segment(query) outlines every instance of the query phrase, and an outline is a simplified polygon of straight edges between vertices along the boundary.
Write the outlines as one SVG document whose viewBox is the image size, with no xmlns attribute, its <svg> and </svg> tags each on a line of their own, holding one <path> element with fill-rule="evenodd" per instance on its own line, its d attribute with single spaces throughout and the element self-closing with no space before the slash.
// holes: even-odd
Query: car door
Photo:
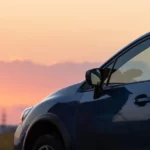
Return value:
<svg viewBox="0 0 150 150">
<path fill-rule="evenodd" d="M 107 66 L 99 69 L 107 70 L 111 70 L 108 77 L 105 80 L 102 93 L 100 97 L 96 99 L 93 98 L 93 89 L 86 86 L 84 90 L 82 90 L 83 94 L 77 114 L 77 136 L 77 149 L 79 150 L 83 149 L 90 150 L 90 149 L 97 150 L 103 149 L 104 150 L 113 149 L 117 150 L 122 149 L 128 150 L 133 149 L 139 150 L 150 149 L 150 109 L 150 44 L 150 39 L 149 35 L 140 39 L 134 43 L 129 47 L 114 57 L 112 62 Z"/>
</svg>

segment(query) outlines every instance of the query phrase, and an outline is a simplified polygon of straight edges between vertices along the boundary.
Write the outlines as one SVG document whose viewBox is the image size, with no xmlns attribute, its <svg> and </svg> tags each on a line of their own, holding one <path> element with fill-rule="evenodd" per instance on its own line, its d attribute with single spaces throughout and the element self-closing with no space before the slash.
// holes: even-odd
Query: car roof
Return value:
<svg viewBox="0 0 150 150">
<path fill-rule="evenodd" d="M 123 51 L 127 48 L 129 47 L 134 43 L 138 42 L 138 41 L 147 37 L 150 36 L 150 32 L 148 32 L 144 34 L 131 42 L 124 47 L 116 53 L 106 61 L 105 60 L 104 64 L 103 64 L 99 67 L 103 67 L 102 68 L 106 66 L 104 65 L 106 65 L 113 60 L 111 59 L 115 59 L 113 58 L 115 57 L 119 54 L 123 52 L 121 51 Z"/>
</svg>

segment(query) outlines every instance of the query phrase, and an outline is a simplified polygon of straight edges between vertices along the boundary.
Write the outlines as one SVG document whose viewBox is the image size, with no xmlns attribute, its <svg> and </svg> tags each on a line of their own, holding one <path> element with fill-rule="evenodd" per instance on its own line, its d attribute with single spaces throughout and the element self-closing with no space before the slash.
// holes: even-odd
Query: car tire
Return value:
<svg viewBox="0 0 150 150">
<path fill-rule="evenodd" d="M 61 140 L 58 138 L 55 137 L 57 136 L 54 136 L 46 134 L 47 135 L 43 135 L 38 138 L 33 146 L 32 150 L 64 150 Z"/>
</svg>

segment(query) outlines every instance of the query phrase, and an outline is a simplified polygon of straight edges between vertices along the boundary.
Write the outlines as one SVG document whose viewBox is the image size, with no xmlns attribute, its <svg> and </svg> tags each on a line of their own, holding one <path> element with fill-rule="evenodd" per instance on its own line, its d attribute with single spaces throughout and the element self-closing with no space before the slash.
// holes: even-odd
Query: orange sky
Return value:
<svg viewBox="0 0 150 150">
<path fill-rule="evenodd" d="M 149 8 L 150 4 L 149 0 L 138 1 L 134 0 L 130 1 L 130 0 L 123 1 L 119 0 L 106 0 L 104 1 L 96 0 L 31 0 L 0 0 L 0 60 L 2 61 L 0 64 L 0 69 L 3 69 L 3 73 L 0 77 L 2 83 L 0 86 L 1 91 L 0 94 L 0 99 L 4 99 L 4 101 L 0 103 L 0 107 L 8 106 L 8 108 L 18 105 L 30 105 L 35 103 L 39 100 L 58 88 L 72 83 L 72 79 L 75 82 L 84 79 L 84 71 L 88 64 L 84 65 L 83 62 L 90 62 L 90 65 L 94 67 L 94 62 L 99 62 L 99 64 L 107 59 L 121 48 L 142 34 L 149 32 L 150 26 L 150 20 L 149 16 L 150 12 Z M 61 65 L 66 68 L 65 62 L 76 62 L 77 68 L 80 66 L 79 62 L 82 63 L 81 73 L 77 78 L 73 77 L 67 84 L 62 82 L 55 87 L 51 84 L 47 85 L 44 81 L 44 75 L 49 69 L 53 68 L 52 64 Z M 41 70 L 45 72 L 37 76 L 38 80 L 31 80 L 36 76 L 33 76 L 34 72 L 27 74 L 26 65 L 28 64 L 32 69 L 30 70 L 41 71 Z M 51 75 L 53 82 L 57 71 L 51 70 L 53 75 Z M 37 64 L 31 64 L 23 60 L 28 60 Z M 14 123 L 17 121 L 12 119 L 9 123 Z M 13 79 L 11 75 L 13 71 L 18 72 L 13 74 Z M 39 81 L 38 88 L 34 85 Z M 19 66 L 23 69 L 21 75 Z M 21 62 L 14 62 L 14 60 L 21 60 Z M 15 114 L 19 116 L 18 110 Z M 71 66 L 73 64 L 69 63 L 67 65 Z M 45 68 L 48 64 L 49 68 Z M 47 78 L 51 83 L 51 79 Z M 28 82 L 23 82 L 22 80 L 26 81 Z"/>
<path fill-rule="evenodd" d="M 130 1 L 130 0 L 123 1 L 117 0 L 107 0 L 103 1 L 97 0 L 42 0 L 6 0 L 0 1 L 0 37 L 1 45 L 0 43 L 1 52 L 0 59 L 5 61 L 17 59 L 29 59 L 35 62 L 39 62 L 43 64 L 48 64 L 66 61 L 66 60 L 75 61 L 82 61 L 86 60 L 91 61 L 103 61 L 110 56 L 120 48 L 138 36 L 148 31 L 150 26 L 150 19 L 148 16 L 150 12 L 149 6 L 150 2 L 149 0 L 138 1 L 134 0 Z"/>
</svg>

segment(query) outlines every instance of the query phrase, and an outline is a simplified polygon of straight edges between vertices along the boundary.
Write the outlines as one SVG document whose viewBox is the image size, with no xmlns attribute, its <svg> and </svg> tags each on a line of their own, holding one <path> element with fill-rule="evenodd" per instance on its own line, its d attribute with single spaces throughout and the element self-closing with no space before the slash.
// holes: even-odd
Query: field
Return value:
<svg viewBox="0 0 150 150">
<path fill-rule="evenodd" d="M 0 150 L 13 150 L 13 139 L 14 133 L 4 133 L 6 134 L 1 134 L 0 137 Z"/>
</svg>

